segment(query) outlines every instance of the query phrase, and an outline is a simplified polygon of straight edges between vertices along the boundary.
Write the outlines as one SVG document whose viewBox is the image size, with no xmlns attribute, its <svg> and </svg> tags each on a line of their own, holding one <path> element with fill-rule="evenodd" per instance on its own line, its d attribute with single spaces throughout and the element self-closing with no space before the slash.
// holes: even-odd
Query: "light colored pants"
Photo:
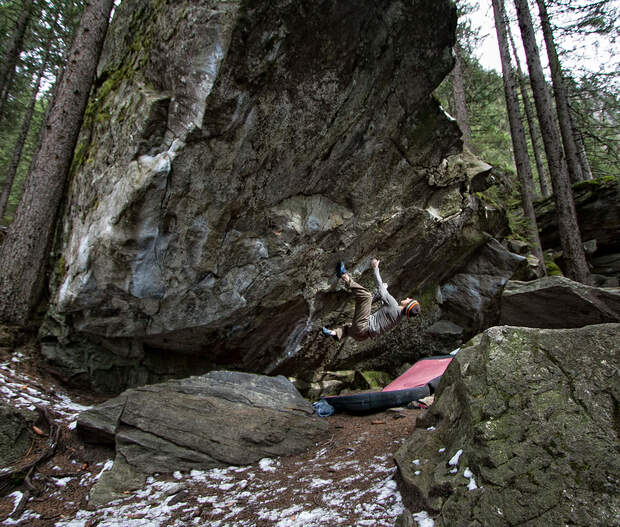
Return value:
<svg viewBox="0 0 620 527">
<path fill-rule="evenodd" d="M 335 329 L 336 337 L 339 341 L 347 337 L 351 337 L 359 341 L 369 338 L 369 320 L 371 313 L 373 296 L 368 290 L 351 279 L 348 287 L 355 296 L 355 309 L 353 319 L 353 323 Z"/>
</svg>

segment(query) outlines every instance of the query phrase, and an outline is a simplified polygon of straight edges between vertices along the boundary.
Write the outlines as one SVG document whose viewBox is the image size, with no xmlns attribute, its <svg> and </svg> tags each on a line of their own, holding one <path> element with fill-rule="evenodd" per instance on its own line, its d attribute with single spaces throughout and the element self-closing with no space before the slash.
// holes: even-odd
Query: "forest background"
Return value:
<svg viewBox="0 0 620 527">
<path fill-rule="evenodd" d="M 460 15 L 454 52 L 456 59 L 454 70 L 436 90 L 436 95 L 447 112 L 459 121 L 466 147 L 483 160 L 499 169 L 501 180 L 490 197 L 508 208 L 513 230 L 536 246 L 536 228 L 531 226 L 531 202 L 561 192 L 554 181 L 552 145 L 545 143 L 551 138 L 559 149 L 560 163 L 569 161 L 570 183 L 575 184 L 587 179 L 617 177 L 620 172 L 620 55 L 618 48 L 620 0 L 547 0 L 485 1 L 459 0 L 456 5 Z M 0 128 L 0 224 L 4 230 L 12 223 L 27 180 L 30 166 L 40 144 L 47 112 L 67 61 L 74 36 L 83 19 L 84 0 L 0 0 Z M 540 83 L 536 94 L 536 81 L 530 60 L 524 53 L 522 20 L 517 15 L 529 8 L 544 76 L 542 94 Z M 569 145 L 554 132 L 562 127 L 561 102 L 557 95 L 563 92 L 566 96 L 570 133 L 578 159 L 576 168 L 571 169 Z M 545 130 L 544 104 L 551 105 L 547 109 L 553 133 Z M 504 40 L 503 57 L 493 30 Z M 518 153 L 519 133 L 526 152 Z M 588 281 L 575 270 L 573 279 Z M 490 57 L 500 57 L 502 62 L 493 64 Z"/>
</svg>

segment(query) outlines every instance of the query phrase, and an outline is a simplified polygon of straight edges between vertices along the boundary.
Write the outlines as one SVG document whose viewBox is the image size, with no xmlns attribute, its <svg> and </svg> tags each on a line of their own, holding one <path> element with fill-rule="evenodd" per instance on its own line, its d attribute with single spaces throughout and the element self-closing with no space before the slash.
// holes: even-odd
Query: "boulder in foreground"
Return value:
<svg viewBox="0 0 620 527">
<path fill-rule="evenodd" d="M 457 355 L 444 375 L 432 407 L 418 422 L 416 430 L 396 454 L 404 502 L 410 509 L 431 511 L 437 526 L 491 525 L 495 527 L 553 525 L 593 526 L 615 524 L 620 514 L 620 461 L 618 441 L 618 427 L 620 324 L 605 324 L 575 329 L 547 330 L 503 326 L 491 328 L 475 339 Z"/>
</svg>

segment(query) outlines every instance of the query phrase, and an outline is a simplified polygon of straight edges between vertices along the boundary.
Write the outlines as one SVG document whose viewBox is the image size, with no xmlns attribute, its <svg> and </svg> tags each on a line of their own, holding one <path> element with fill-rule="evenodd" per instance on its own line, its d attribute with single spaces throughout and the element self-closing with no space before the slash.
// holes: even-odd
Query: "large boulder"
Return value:
<svg viewBox="0 0 620 527">
<path fill-rule="evenodd" d="M 416 430 L 396 454 L 404 502 L 412 511 L 425 510 L 431 512 L 437 526 L 480 525 L 496 527 L 554 525 L 590 526 L 615 524 L 620 514 L 620 459 L 618 443 L 618 402 L 620 398 L 620 324 L 606 324 L 575 329 L 547 330 L 501 326 L 491 328 L 473 340 L 458 353 L 443 376 L 432 407 L 418 422 Z"/>
<path fill-rule="evenodd" d="M 507 284 L 501 298 L 501 308 L 500 323 L 506 325 L 522 326 L 540 328 L 569 328 L 611 322 L 620 322 L 620 288 L 600 288 L 588 286 L 560 276 L 551 276 L 531 282 L 512 281 Z"/>
<path fill-rule="evenodd" d="M 79 414 L 78 429 L 88 441 L 115 442 L 117 454 L 121 455 L 128 464 L 144 473 L 165 472 L 249 464 L 262 458 L 298 453 L 306 449 L 327 431 L 327 423 L 316 416 L 310 403 L 301 397 L 293 385 L 283 377 L 271 377 L 235 372 L 217 371 L 201 376 L 128 390 L 120 396 Z"/>
<path fill-rule="evenodd" d="M 461 134 L 455 121 L 445 114 L 431 94 L 452 67 L 456 12 L 451 0 L 324 2 L 291 0 L 162 2 L 158 0 L 123 0 L 112 22 L 73 164 L 52 308 L 43 332 L 44 353 L 66 379 L 90 381 L 96 389 L 108 391 L 219 368 L 292 375 L 330 361 L 331 350 L 315 340 L 317 327 L 332 322 L 350 300 L 334 279 L 334 262 L 343 258 L 359 280 L 369 280 L 368 263 L 372 255 L 380 256 L 394 296 L 402 296 L 442 282 L 466 263 L 470 255 L 505 226 L 502 214 L 482 203 L 476 193 L 491 182 L 491 168 L 462 150 Z"/>
</svg>

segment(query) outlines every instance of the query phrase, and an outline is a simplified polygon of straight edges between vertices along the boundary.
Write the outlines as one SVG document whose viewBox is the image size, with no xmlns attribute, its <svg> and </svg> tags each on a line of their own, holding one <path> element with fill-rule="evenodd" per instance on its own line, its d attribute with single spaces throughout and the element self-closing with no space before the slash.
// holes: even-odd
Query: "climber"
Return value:
<svg viewBox="0 0 620 527">
<path fill-rule="evenodd" d="M 337 277 L 342 279 L 355 296 L 355 309 L 352 325 L 347 325 L 331 330 L 325 327 L 321 328 L 322 334 L 327 337 L 331 337 L 339 341 L 348 336 L 360 341 L 370 338 L 375 338 L 392 329 L 400 323 L 403 318 L 411 318 L 419 314 L 421 310 L 419 302 L 408 297 L 398 302 L 387 292 L 387 284 L 383 283 L 379 271 L 379 261 L 374 257 L 371 261 L 375 281 L 377 285 L 377 295 L 381 300 L 382 306 L 375 313 L 371 313 L 373 297 L 367 289 L 356 283 L 348 273 L 343 262 L 339 262 L 337 268 Z"/>
</svg>

